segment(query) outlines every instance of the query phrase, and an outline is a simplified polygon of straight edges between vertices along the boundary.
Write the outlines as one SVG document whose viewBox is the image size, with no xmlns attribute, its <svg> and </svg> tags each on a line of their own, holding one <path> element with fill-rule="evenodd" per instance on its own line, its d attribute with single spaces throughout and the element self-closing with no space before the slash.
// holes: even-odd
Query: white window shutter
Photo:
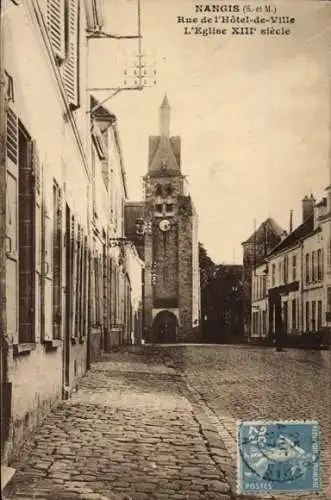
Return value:
<svg viewBox="0 0 331 500">
<path fill-rule="evenodd" d="M 41 330 L 40 326 L 42 322 L 42 205 L 41 182 L 42 177 L 39 156 L 36 145 L 36 141 L 31 141 L 31 151 L 32 171 L 34 186 L 34 241 L 35 263 L 35 336 L 36 340 L 40 340 Z"/>
<path fill-rule="evenodd" d="M 8 159 L 10 159 L 13 164 L 17 166 L 18 162 L 18 120 L 16 114 L 8 107 L 6 115 L 6 155 Z"/>
<path fill-rule="evenodd" d="M 78 227 L 74 216 L 72 216 L 71 227 L 71 288 L 70 292 L 71 296 L 71 334 L 72 338 L 76 338 L 76 313 L 77 291 L 77 272 L 78 242 Z"/>
<path fill-rule="evenodd" d="M 55 56 L 61 61 L 65 60 L 66 52 L 66 42 L 65 31 L 66 27 L 65 16 L 65 0 L 47 0 L 46 7 L 46 23 L 48 30 L 50 39 Z"/>
<path fill-rule="evenodd" d="M 39 156 L 36 146 L 36 141 L 32 141 L 32 170 L 34 185 L 35 216 L 35 269 L 38 274 L 41 274 L 41 270 L 42 240 L 41 236 L 42 234 L 42 216 L 41 212 L 42 208 L 41 196 L 42 198 L 41 189 L 41 167 L 40 163 Z"/>
<path fill-rule="evenodd" d="M 44 232 L 43 279 L 43 294 L 44 302 L 43 306 L 44 322 L 44 328 L 43 337 L 44 341 L 50 341 L 53 337 L 53 266 L 52 268 L 53 260 L 52 252 L 53 248 L 53 214 L 45 207 L 43 220 Z"/>
<path fill-rule="evenodd" d="M 18 283 L 19 270 L 18 255 L 18 120 L 16 114 L 8 107 L 6 115 L 6 165 L 7 169 L 6 176 L 6 185 L 7 193 L 6 202 L 7 206 L 6 211 L 6 271 L 7 278 L 6 283 L 7 321 L 7 332 L 10 338 L 12 338 L 14 344 L 18 344 Z"/>
<path fill-rule="evenodd" d="M 79 107 L 79 0 L 68 0 L 68 35 L 67 55 L 62 67 L 62 74 L 65 88 L 68 100 L 71 107 L 75 108 Z"/>
</svg>

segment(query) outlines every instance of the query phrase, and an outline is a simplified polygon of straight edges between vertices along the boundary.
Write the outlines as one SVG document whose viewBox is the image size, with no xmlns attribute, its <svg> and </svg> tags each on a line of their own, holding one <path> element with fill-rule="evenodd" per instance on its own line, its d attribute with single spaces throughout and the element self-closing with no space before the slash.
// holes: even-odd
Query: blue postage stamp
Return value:
<svg viewBox="0 0 331 500">
<path fill-rule="evenodd" d="M 252 494 L 279 492 L 289 493 L 304 492 L 312 492 L 317 493 L 321 492 L 320 469 L 320 427 L 318 422 L 312 421 L 248 421 L 238 423 L 237 428 L 238 485 L 239 493 Z"/>
</svg>

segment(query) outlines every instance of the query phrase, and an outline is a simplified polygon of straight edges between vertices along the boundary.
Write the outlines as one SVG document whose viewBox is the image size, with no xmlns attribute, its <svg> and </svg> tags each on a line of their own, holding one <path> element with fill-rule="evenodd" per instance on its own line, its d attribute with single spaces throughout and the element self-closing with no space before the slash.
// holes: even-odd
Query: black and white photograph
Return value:
<svg viewBox="0 0 331 500">
<path fill-rule="evenodd" d="M 331 500 L 331 4 L 330 0 L 16 0 L 0 0 L 0 266 L 1 384 L 1 499 L 10 500 Z"/>
</svg>

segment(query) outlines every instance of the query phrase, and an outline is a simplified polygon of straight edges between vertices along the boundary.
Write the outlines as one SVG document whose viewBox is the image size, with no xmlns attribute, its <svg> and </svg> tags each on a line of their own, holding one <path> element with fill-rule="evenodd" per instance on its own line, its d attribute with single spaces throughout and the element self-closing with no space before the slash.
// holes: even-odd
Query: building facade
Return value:
<svg viewBox="0 0 331 500">
<path fill-rule="evenodd" d="M 262 223 L 246 241 L 242 243 L 243 249 L 243 273 L 242 277 L 243 289 L 243 307 L 244 329 L 244 335 L 247 339 L 251 334 L 252 317 L 251 315 L 252 309 L 252 281 L 255 277 L 254 270 L 262 264 L 268 252 L 277 245 L 286 234 L 284 230 L 272 218 L 268 218 Z"/>
<path fill-rule="evenodd" d="M 91 222 L 92 248 L 93 256 L 91 274 L 91 327 L 90 360 L 92 361 L 99 355 L 102 348 L 108 349 L 115 345 L 131 343 L 135 334 L 134 325 L 137 329 L 136 338 L 141 337 L 142 281 L 142 275 L 143 263 L 134 246 L 125 240 L 125 223 L 124 214 L 127 197 L 126 173 L 124 168 L 116 116 L 111 113 L 92 96 L 91 103 L 92 156 L 91 158 L 92 172 L 91 195 Z"/>
<path fill-rule="evenodd" d="M 252 296 L 251 300 L 252 304 L 251 317 L 251 324 L 250 337 L 265 337 L 268 328 L 267 321 L 268 306 L 267 289 L 267 284 L 266 263 L 264 262 L 253 270 L 252 277 L 252 285 L 251 290 Z"/>
<path fill-rule="evenodd" d="M 23 0 L 19 2 L 8 1 L 1 13 L 2 32 L 6 42 L 1 59 L 1 74 L 6 84 L 1 94 L 2 124 L 1 129 L 5 147 L 2 151 L 1 198 L 4 202 L 4 209 L 0 216 L 5 238 L 1 260 L 1 284 L 5 299 L 2 303 L 1 320 L 2 464 L 17 454 L 26 437 L 59 399 L 69 397 L 76 388 L 79 379 L 104 348 L 133 341 L 136 327 L 141 336 L 141 288 L 142 264 L 135 249 L 124 243 L 124 207 L 127 196 L 123 163 L 115 116 L 96 104 L 88 93 L 87 30 L 99 29 L 102 24 L 102 2 L 91 0 Z"/>
<path fill-rule="evenodd" d="M 331 221 L 330 214 L 331 210 L 330 195 L 316 203 L 314 198 L 306 196 L 302 202 L 302 223 L 268 253 L 263 264 L 255 268 L 252 277 L 252 318 L 251 333 L 253 337 L 281 336 L 288 337 L 307 335 L 314 336 L 321 344 L 329 344 L 331 328 L 330 316 L 331 294 L 330 282 L 331 268 Z"/>
</svg>

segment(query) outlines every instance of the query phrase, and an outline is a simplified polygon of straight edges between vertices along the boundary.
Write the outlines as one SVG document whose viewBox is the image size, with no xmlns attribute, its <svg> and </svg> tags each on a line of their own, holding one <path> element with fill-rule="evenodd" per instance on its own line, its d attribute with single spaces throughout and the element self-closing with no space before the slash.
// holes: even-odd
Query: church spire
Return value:
<svg viewBox="0 0 331 500">
<path fill-rule="evenodd" d="M 165 93 L 162 103 L 160 107 L 160 135 L 163 136 L 169 137 L 170 133 L 170 107 L 167 95 Z"/>
</svg>

